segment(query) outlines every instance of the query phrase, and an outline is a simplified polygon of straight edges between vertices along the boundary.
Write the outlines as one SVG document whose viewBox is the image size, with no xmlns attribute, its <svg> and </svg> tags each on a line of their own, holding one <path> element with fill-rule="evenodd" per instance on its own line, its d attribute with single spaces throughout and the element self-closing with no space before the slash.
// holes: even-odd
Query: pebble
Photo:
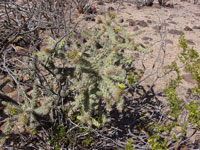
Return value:
<svg viewBox="0 0 200 150">
<path fill-rule="evenodd" d="M 131 19 L 129 19 L 129 26 L 135 26 L 135 22 Z"/>
<path fill-rule="evenodd" d="M 187 44 L 191 45 L 195 45 L 195 43 L 191 40 L 186 40 Z"/>
<path fill-rule="evenodd" d="M 191 74 L 186 74 L 182 75 L 183 80 L 187 81 L 188 82 L 193 84 L 198 83 L 193 79 L 193 75 Z"/>
<path fill-rule="evenodd" d="M 142 40 L 147 41 L 152 41 L 153 39 L 149 37 L 143 37 Z"/>
<path fill-rule="evenodd" d="M 193 26 L 193 29 L 200 29 L 200 26 Z"/>
<path fill-rule="evenodd" d="M 104 5 L 104 2 L 102 1 L 98 1 L 97 4 L 100 5 Z"/>
<path fill-rule="evenodd" d="M 114 11 L 116 10 L 112 7 L 108 7 L 108 9 L 106 10 L 110 11 Z"/>
<path fill-rule="evenodd" d="M 138 31 L 139 29 L 139 27 L 137 26 L 132 30 L 134 31 Z"/>
<path fill-rule="evenodd" d="M 172 41 L 168 39 L 164 42 L 166 42 L 166 44 L 173 44 L 173 41 Z"/>
<path fill-rule="evenodd" d="M 160 32 L 161 28 L 161 26 L 157 25 L 152 28 L 157 32 Z"/>
<path fill-rule="evenodd" d="M 148 26 L 146 22 L 143 20 L 142 21 L 138 21 L 137 24 L 138 25 L 142 27 L 147 27 Z"/>
<path fill-rule="evenodd" d="M 124 21 L 124 19 L 122 17 L 119 21 L 119 23 L 123 23 Z"/>
<path fill-rule="evenodd" d="M 183 32 L 175 29 L 171 29 L 167 31 L 169 32 L 168 33 L 176 35 L 181 35 L 182 32 L 183 34 Z"/>
<path fill-rule="evenodd" d="M 192 28 L 191 28 L 187 26 L 183 29 L 186 31 L 192 31 Z"/>
</svg>

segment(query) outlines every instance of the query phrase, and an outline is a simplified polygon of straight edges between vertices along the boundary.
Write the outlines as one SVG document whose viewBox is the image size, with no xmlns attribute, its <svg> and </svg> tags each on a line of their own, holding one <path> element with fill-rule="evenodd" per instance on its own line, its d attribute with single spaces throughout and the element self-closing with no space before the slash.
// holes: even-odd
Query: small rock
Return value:
<svg viewBox="0 0 200 150">
<path fill-rule="evenodd" d="M 191 31 L 193 30 L 189 27 L 187 26 L 183 29 L 186 31 Z"/>
<path fill-rule="evenodd" d="M 138 25 L 142 27 L 147 27 L 148 26 L 146 22 L 142 20 L 143 21 L 138 21 L 137 24 Z"/>
<path fill-rule="evenodd" d="M 171 14 L 170 16 L 169 14 L 169 18 L 174 18 L 175 16 L 175 14 Z"/>
<path fill-rule="evenodd" d="M 184 32 L 174 29 L 170 29 L 169 31 L 168 29 L 168 33 L 176 35 L 180 35 Z"/>
<path fill-rule="evenodd" d="M 161 30 L 161 26 L 157 26 L 159 25 L 155 26 L 152 28 L 158 32 Z"/>
<path fill-rule="evenodd" d="M 166 9 L 166 10 L 163 11 L 168 12 L 170 11 Z"/>
<path fill-rule="evenodd" d="M 135 58 L 139 58 L 140 56 L 140 54 L 138 53 L 133 54 L 135 55 Z"/>
<path fill-rule="evenodd" d="M 95 19 L 93 15 L 86 15 L 84 19 L 87 21 L 95 21 Z"/>
<path fill-rule="evenodd" d="M 116 10 L 112 7 L 110 7 L 106 10 L 110 11 L 114 11 Z"/>
<path fill-rule="evenodd" d="M 105 11 L 100 11 L 99 14 L 101 15 L 105 15 Z"/>
<path fill-rule="evenodd" d="M 160 25 L 165 26 L 169 26 L 169 24 L 167 23 L 163 23 Z"/>
<path fill-rule="evenodd" d="M 193 13 L 197 16 L 200 17 L 200 13 Z"/>
<path fill-rule="evenodd" d="M 156 2 L 153 6 L 155 7 L 153 8 L 161 9 L 161 6 L 157 3 Z"/>
<path fill-rule="evenodd" d="M 124 21 L 124 19 L 122 17 L 119 21 L 119 23 L 123 23 Z"/>
<path fill-rule="evenodd" d="M 153 39 L 149 37 L 143 37 L 142 40 L 147 41 L 152 41 Z"/>
<path fill-rule="evenodd" d="M 103 0 L 107 3 L 112 3 L 117 2 L 117 0 Z"/>
<path fill-rule="evenodd" d="M 98 0 L 97 5 L 104 5 L 104 2 L 103 1 L 99 1 Z"/>
<path fill-rule="evenodd" d="M 183 75 L 182 76 L 183 80 L 185 80 L 185 81 L 190 83 L 195 84 L 198 82 L 193 79 L 193 75 L 191 74 L 185 74 Z"/>
<path fill-rule="evenodd" d="M 150 43 L 147 41 L 145 41 L 144 44 L 148 45 Z"/>
<path fill-rule="evenodd" d="M 173 44 L 173 41 L 172 41 L 168 39 L 164 42 L 166 42 L 166 44 Z"/>
<path fill-rule="evenodd" d="M 200 26 L 194 26 L 193 29 L 200 29 Z"/>
<path fill-rule="evenodd" d="M 151 20 L 147 20 L 147 23 L 151 24 L 153 22 Z"/>
<path fill-rule="evenodd" d="M 13 92 L 15 93 L 11 96 L 12 100 L 14 100 L 16 102 L 23 102 L 23 97 L 17 92 Z"/>
<path fill-rule="evenodd" d="M 187 44 L 191 45 L 195 45 L 195 43 L 191 40 L 186 40 Z"/>
<path fill-rule="evenodd" d="M 14 91 L 15 91 L 15 85 L 9 80 L 11 79 L 5 78 L 1 80 L 0 81 L 0 91 L 3 91 L 1 92 L 8 94 L 6 93 L 10 93 Z"/>
<path fill-rule="evenodd" d="M 16 90 L 14 89 L 13 85 L 9 84 L 8 84 L 6 85 L 1 89 L 2 91 L 2 92 L 6 93 L 10 93 Z"/>
<path fill-rule="evenodd" d="M 180 145 L 179 149 L 180 147 L 180 150 L 189 150 L 190 148 L 186 145 Z"/>
<path fill-rule="evenodd" d="M 170 3 L 168 4 L 166 4 L 165 7 L 172 8 L 174 8 L 174 4 Z"/>
<path fill-rule="evenodd" d="M 129 25 L 130 26 L 135 26 L 135 21 L 134 23 L 133 19 L 128 19 Z"/>
<path fill-rule="evenodd" d="M 177 25 L 178 24 L 174 21 L 172 21 L 168 22 L 168 23 Z"/>
<path fill-rule="evenodd" d="M 139 29 L 140 28 L 136 26 L 133 30 L 134 31 L 138 31 Z"/>
<path fill-rule="evenodd" d="M 128 8 L 124 7 L 126 6 L 122 7 L 119 9 L 123 10 Z"/>
</svg>

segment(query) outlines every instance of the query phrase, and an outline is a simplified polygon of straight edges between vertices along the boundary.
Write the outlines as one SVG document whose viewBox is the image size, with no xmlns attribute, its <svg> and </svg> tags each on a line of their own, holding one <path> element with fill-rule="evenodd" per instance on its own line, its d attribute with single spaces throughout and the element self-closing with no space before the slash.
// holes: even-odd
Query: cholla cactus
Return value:
<svg viewBox="0 0 200 150">
<path fill-rule="evenodd" d="M 102 29 L 97 28 L 92 31 L 86 28 L 82 33 L 82 37 L 86 42 L 78 43 L 75 39 L 71 47 L 71 51 L 67 52 L 66 56 L 71 63 L 75 68 L 74 78 L 72 78 L 72 83 L 75 85 L 70 88 L 76 93 L 75 101 L 71 104 L 74 108 L 68 113 L 71 114 L 75 111 L 81 110 L 81 115 L 77 118 L 85 123 L 89 123 L 90 125 L 94 125 L 99 126 L 97 119 L 101 122 L 105 122 L 105 113 L 110 112 L 114 106 L 121 112 L 123 108 L 123 95 L 125 91 L 126 86 L 128 82 L 127 76 L 133 60 L 131 56 L 127 56 L 124 52 L 130 50 L 136 50 L 138 49 L 137 45 L 131 37 L 130 35 L 127 35 L 123 27 L 118 24 L 115 20 L 115 15 L 112 11 L 109 14 L 108 20 L 104 20 L 98 17 L 98 23 L 102 23 Z"/>
<path fill-rule="evenodd" d="M 38 98 L 38 87 L 35 81 L 33 92 L 32 99 L 31 101 L 26 95 L 23 90 L 20 90 L 20 93 L 23 98 L 23 103 L 16 104 L 11 102 L 7 102 L 3 101 L 2 104 L 6 106 L 4 110 L 4 111 L 9 117 L 4 120 L 5 122 L 5 124 L 3 132 L 6 135 L 14 132 L 15 133 L 29 132 L 33 132 L 34 130 L 37 126 L 37 116 L 42 116 L 47 115 L 51 108 L 53 100 L 52 99 L 46 100 L 45 101 L 41 106 L 37 106 Z"/>
</svg>

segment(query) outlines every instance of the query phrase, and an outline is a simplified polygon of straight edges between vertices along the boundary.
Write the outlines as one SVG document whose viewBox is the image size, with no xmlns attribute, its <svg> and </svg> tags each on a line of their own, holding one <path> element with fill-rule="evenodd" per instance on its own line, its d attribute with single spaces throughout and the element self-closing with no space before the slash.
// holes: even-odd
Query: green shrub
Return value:
<svg viewBox="0 0 200 150">
<path fill-rule="evenodd" d="M 125 146 L 124 150 L 134 150 L 134 146 L 132 146 L 133 139 L 131 138 L 129 138 L 126 143 Z"/>
<path fill-rule="evenodd" d="M 134 42 L 130 35 L 126 34 L 125 29 L 115 21 L 115 14 L 112 12 L 109 13 L 109 18 L 106 20 L 99 18 L 98 23 L 101 23 L 102 28 L 96 28 L 93 30 L 86 29 L 81 33 L 81 37 L 84 42 L 79 42 L 80 40 L 75 40 L 75 35 L 71 34 L 65 38 L 65 43 L 69 38 L 72 44 L 69 51 L 65 53 L 66 58 L 75 69 L 73 76 L 71 79 L 73 86 L 70 87 L 72 91 L 76 92 L 75 101 L 69 104 L 73 107 L 70 111 L 69 115 L 74 114 L 72 113 L 80 110 L 81 115 L 76 117 L 84 123 L 98 127 L 106 122 L 106 114 L 108 113 L 115 107 L 121 112 L 123 108 L 123 95 L 128 84 L 135 82 L 136 74 L 134 69 L 132 65 L 134 61 L 132 57 L 127 55 L 125 52 L 137 50 L 142 50 L 141 45 Z M 60 45 L 59 43 L 59 47 L 63 47 L 65 45 L 62 41 Z"/>
<path fill-rule="evenodd" d="M 171 79 L 164 92 L 168 95 L 167 100 L 169 103 L 169 108 L 170 108 L 168 117 L 171 119 L 167 122 L 168 123 L 162 124 L 161 123 L 150 126 L 149 130 L 151 134 L 148 139 L 148 142 L 152 149 L 156 149 L 163 150 L 168 148 L 170 142 L 171 143 L 175 143 L 179 141 L 179 137 L 175 134 L 176 128 L 180 128 L 181 130 L 181 135 L 185 140 L 187 137 L 186 129 L 190 128 L 192 124 L 195 130 L 194 132 L 198 131 L 200 126 L 200 113 L 199 111 L 200 103 L 194 100 L 191 101 L 187 103 L 184 102 L 184 100 L 180 99 L 178 94 L 176 90 L 179 86 L 181 82 L 182 78 L 180 74 L 180 71 L 175 61 L 168 67 L 173 71 L 175 71 L 177 75 L 176 79 Z M 200 88 L 199 84 L 200 84 L 199 80 L 200 67 L 200 58 L 198 52 L 192 48 L 189 48 L 183 35 L 182 34 L 179 40 L 179 45 L 182 49 L 182 51 L 179 56 L 180 60 L 184 65 L 185 69 L 192 74 L 194 78 L 197 82 L 197 87 L 193 88 L 193 94 L 195 94 L 199 95 Z M 183 117 L 181 113 L 185 111 L 189 114 L 187 118 L 180 122 L 180 119 Z M 169 136 L 164 136 L 164 135 L 168 135 Z M 179 146 L 181 145 L 176 145 Z"/>
</svg>

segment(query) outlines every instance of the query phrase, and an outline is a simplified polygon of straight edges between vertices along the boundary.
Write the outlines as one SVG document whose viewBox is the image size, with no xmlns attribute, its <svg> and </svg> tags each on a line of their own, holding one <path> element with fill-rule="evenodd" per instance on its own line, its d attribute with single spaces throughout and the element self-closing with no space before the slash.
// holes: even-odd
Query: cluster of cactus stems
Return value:
<svg viewBox="0 0 200 150">
<path fill-rule="evenodd" d="M 53 102 L 53 100 L 51 99 L 45 100 L 45 101 L 42 105 L 38 106 L 38 103 L 37 105 L 39 99 L 38 92 L 38 87 L 36 82 L 35 81 L 33 88 L 33 90 L 32 99 L 29 99 L 26 94 L 22 89 L 19 89 L 21 95 L 23 99 L 23 102 L 16 104 L 17 103 L 3 101 L 2 104 L 6 106 L 5 107 L 4 111 L 9 117 L 5 119 L 5 124 L 3 132 L 6 135 L 10 133 L 21 133 L 25 132 L 34 133 L 34 132 L 36 128 L 39 124 L 37 118 L 37 116 L 44 116 L 48 114 L 52 106 Z"/>
<path fill-rule="evenodd" d="M 72 79 L 73 85 L 71 88 L 72 91 L 76 91 L 75 101 L 71 103 L 72 108 L 69 112 L 69 116 L 78 110 L 80 110 L 81 114 L 78 118 L 80 120 L 84 123 L 91 125 L 99 126 L 101 122 L 102 123 L 106 123 L 106 119 L 105 115 L 110 112 L 113 108 L 117 108 L 121 112 L 123 108 L 123 95 L 125 91 L 126 86 L 128 86 L 128 75 L 130 72 L 131 65 L 134 61 L 132 57 L 125 54 L 125 50 L 128 51 L 138 50 L 140 44 L 136 44 L 131 37 L 131 35 L 127 35 L 123 27 L 118 24 L 115 20 L 115 13 L 109 12 L 107 21 L 98 17 L 98 23 L 102 25 L 101 29 L 97 28 L 92 31 L 86 28 L 81 34 L 82 39 L 83 38 L 85 42 L 80 43 L 75 40 L 70 48 L 70 50 L 65 53 L 66 57 L 75 68 L 74 76 Z M 93 116 L 98 116 L 96 118 Z"/>
<path fill-rule="evenodd" d="M 71 100 L 67 101 L 65 106 L 70 106 L 68 113 L 69 117 L 75 113 L 79 112 L 78 120 L 91 126 L 93 125 L 99 127 L 109 120 L 108 116 L 110 111 L 114 109 L 121 111 L 123 110 L 123 97 L 126 87 L 135 79 L 134 74 L 135 69 L 131 66 L 134 61 L 133 57 L 127 55 L 125 52 L 138 50 L 144 52 L 144 46 L 135 42 L 132 37 L 133 35 L 126 34 L 125 29 L 115 21 L 115 13 L 110 12 L 107 19 L 98 18 L 98 24 L 100 24 L 101 28 L 95 28 L 94 30 L 86 29 L 80 34 L 83 41 L 78 40 L 75 33 L 71 33 L 58 43 L 56 48 L 52 51 L 55 41 L 46 39 L 47 46 L 42 48 L 41 51 L 35 53 L 32 55 L 36 58 L 35 63 L 41 63 L 44 68 L 42 72 L 46 70 L 49 74 L 45 76 L 48 83 L 45 90 L 41 89 L 46 95 L 42 104 L 38 85 L 42 82 L 38 80 L 34 82 L 33 89 L 31 98 L 29 98 L 23 90 L 19 90 L 21 95 L 23 98 L 23 102 L 14 103 L 6 101 L 2 102 L 5 106 L 4 112 L 9 116 L 5 120 L 4 131 L 2 132 L 6 135 L 15 132 L 11 130 L 19 131 L 18 133 L 35 131 L 36 128 L 39 124 L 38 116 L 48 116 L 53 119 L 53 108 L 60 108 L 61 103 L 60 100 L 65 99 L 70 92 L 74 93 L 73 101 Z M 58 66 L 58 62 L 63 62 L 68 65 Z M 33 70 L 37 69 L 36 64 L 32 64 Z M 55 99 L 53 95 L 57 96 Z"/>
</svg>

